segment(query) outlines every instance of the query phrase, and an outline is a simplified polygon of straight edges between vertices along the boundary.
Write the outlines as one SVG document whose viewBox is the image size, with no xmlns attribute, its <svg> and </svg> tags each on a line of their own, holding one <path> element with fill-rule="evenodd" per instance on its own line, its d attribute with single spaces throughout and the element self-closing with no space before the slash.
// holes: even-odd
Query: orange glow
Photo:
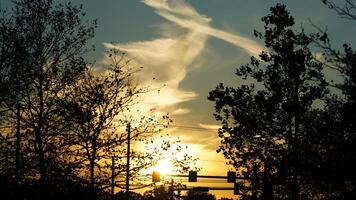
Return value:
<svg viewBox="0 0 356 200">
<path fill-rule="evenodd" d="M 161 160 L 163 161 L 159 161 L 155 167 L 153 167 L 153 171 L 157 171 L 158 172 L 162 175 L 166 175 L 173 174 L 174 170 L 174 166 L 173 165 L 170 161 L 166 160 Z"/>
</svg>

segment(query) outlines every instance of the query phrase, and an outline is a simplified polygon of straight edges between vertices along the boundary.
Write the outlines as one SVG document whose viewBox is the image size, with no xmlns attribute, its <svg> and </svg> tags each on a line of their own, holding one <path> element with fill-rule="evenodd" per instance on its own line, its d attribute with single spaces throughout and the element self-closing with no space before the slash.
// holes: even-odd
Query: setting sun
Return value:
<svg viewBox="0 0 356 200">
<path fill-rule="evenodd" d="M 162 160 L 161 162 L 160 160 L 154 168 L 154 171 L 156 171 L 163 175 L 165 175 L 172 174 L 174 170 L 174 165 L 173 167 L 172 163 L 167 160 Z"/>
</svg>

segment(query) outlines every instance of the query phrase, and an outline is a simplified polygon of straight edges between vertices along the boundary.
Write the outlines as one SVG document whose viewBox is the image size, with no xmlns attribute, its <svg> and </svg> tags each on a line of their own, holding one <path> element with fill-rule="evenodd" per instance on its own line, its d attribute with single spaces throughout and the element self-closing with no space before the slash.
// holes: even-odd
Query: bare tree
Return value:
<svg viewBox="0 0 356 200">
<path fill-rule="evenodd" d="M 66 121 L 73 127 L 70 131 L 73 136 L 75 145 L 71 146 L 72 153 L 68 156 L 67 160 L 72 160 L 76 165 L 77 172 L 90 186 L 92 190 L 97 192 L 107 189 L 112 186 L 113 178 L 116 186 L 121 187 L 124 185 L 127 167 L 127 142 L 130 141 L 132 146 L 138 147 L 138 149 L 130 149 L 130 160 L 129 172 L 130 182 L 134 182 L 138 189 L 148 185 L 143 184 L 137 179 L 139 174 L 142 169 L 146 169 L 155 165 L 159 159 L 163 157 L 171 147 L 175 147 L 175 152 L 179 152 L 183 149 L 179 146 L 176 146 L 178 141 L 170 141 L 166 140 L 162 141 L 158 145 L 148 149 L 141 148 L 154 141 L 154 136 L 169 125 L 171 121 L 168 115 L 160 116 L 155 116 L 153 110 L 145 114 L 133 109 L 137 104 L 141 103 L 140 95 L 156 90 L 149 87 L 138 84 L 135 78 L 136 73 L 140 72 L 142 68 L 136 64 L 124 54 L 114 49 L 110 49 L 107 53 L 108 68 L 100 71 L 89 67 L 85 74 L 66 90 L 66 100 L 65 102 L 67 110 L 62 111 L 68 115 Z M 181 169 L 188 170 L 190 165 L 194 159 L 190 156 L 186 155 L 185 157 L 175 160 L 175 165 Z"/>
<path fill-rule="evenodd" d="M 90 68 L 68 89 L 65 95 L 67 99 L 68 119 L 73 125 L 74 129 L 72 131 L 77 144 L 73 147 L 76 152 L 74 156 L 76 160 L 84 166 L 81 167 L 89 172 L 89 180 L 90 184 L 93 189 L 98 185 L 102 185 L 102 181 L 109 179 L 104 168 L 108 168 L 104 161 L 109 161 L 113 155 L 121 154 L 119 146 L 123 144 L 126 140 L 126 131 L 117 127 L 125 127 L 124 123 L 129 123 L 124 119 L 119 119 L 118 115 L 128 111 L 133 104 L 137 103 L 136 99 L 138 95 L 147 92 L 147 89 L 137 86 L 133 81 L 133 75 L 141 69 L 133 65 L 115 50 L 111 50 L 107 55 L 110 62 L 108 69 L 100 72 Z M 136 138 L 136 135 L 131 136 Z"/>
<path fill-rule="evenodd" d="M 9 116 L 15 116 L 16 126 L 16 152 L 18 152 L 20 143 L 19 137 L 21 132 L 24 140 L 22 148 L 26 153 L 26 162 L 22 165 L 30 170 L 26 178 L 39 178 L 42 183 L 47 179 L 49 173 L 60 173 L 58 159 L 65 150 L 67 135 L 63 134 L 67 128 L 60 110 L 62 94 L 67 85 L 71 84 L 84 70 L 87 64 L 81 56 L 89 50 L 86 46 L 87 41 L 93 37 L 96 23 L 83 22 L 81 16 L 85 14 L 81 12 L 81 7 L 73 6 L 70 2 L 65 5 L 49 0 L 20 0 L 14 2 L 14 7 L 8 21 L 13 21 L 15 42 L 12 46 L 13 50 L 10 55 L 13 62 L 0 63 L 10 69 L 8 75 L 0 78 L 14 79 L 14 84 L 10 84 L 10 98 L 6 102 Z M 1 58 L 8 56 L 2 52 Z M 2 22 L 8 20 L 2 18 Z"/>
<path fill-rule="evenodd" d="M 333 2 L 335 1 L 329 0 L 323 0 L 321 1 L 331 9 L 335 11 L 340 17 L 351 20 L 356 20 L 356 2 L 353 0 L 344 0 L 341 5 L 338 3 Z"/>
</svg>

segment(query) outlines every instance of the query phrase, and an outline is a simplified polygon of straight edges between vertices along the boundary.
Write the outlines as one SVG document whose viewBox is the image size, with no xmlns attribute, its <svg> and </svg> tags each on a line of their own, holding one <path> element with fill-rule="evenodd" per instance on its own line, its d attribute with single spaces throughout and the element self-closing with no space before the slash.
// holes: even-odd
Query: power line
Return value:
<svg viewBox="0 0 356 200">
<path fill-rule="evenodd" d="M 212 129 L 200 127 L 189 126 L 177 125 L 168 125 L 172 127 L 183 128 L 187 129 L 200 130 L 213 131 L 217 131 L 214 129 Z"/>
<path fill-rule="evenodd" d="M 206 159 L 200 159 L 197 161 L 201 161 L 212 162 L 224 162 L 224 163 L 227 161 L 223 160 L 214 160 L 210 159 L 212 160 Z"/>
</svg>

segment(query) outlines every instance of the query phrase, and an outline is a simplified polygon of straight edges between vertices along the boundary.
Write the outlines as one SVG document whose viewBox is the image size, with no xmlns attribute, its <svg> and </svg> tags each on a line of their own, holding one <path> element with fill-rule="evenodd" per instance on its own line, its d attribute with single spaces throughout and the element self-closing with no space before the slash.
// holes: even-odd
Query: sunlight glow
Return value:
<svg viewBox="0 0 356 200">
<path fill-rule="evenodd" d="M 174 168 L 173 164 L 170 161 L 166 160 L 162 160 L 161 162 L 160 160 L 154 168 L 154 171 L 156 171 L 160 173 L 162 175 L 166 175 L 173 174 Z"/>
</svg>

